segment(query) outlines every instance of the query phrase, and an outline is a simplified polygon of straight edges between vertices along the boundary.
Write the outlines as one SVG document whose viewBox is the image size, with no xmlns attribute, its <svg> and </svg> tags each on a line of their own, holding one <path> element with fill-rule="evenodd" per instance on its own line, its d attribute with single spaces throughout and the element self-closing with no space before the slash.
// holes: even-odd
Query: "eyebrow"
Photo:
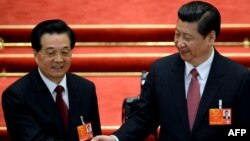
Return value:
<svg viewBox="0 0 250 141">
<path fill-rule="evenodd" d="M 70 47 L 66 46 L 61 48 L 59 49 L 72 49 Z M 53 47 L 49 47 L 44 50 L 52 49 L 56 50 L 58 50 Z"/>
<path fill-rule="evenodd" d="M 190 33 L 182 32 L 184 35 L 188 35 L 192 36 Z M 175 31 L 180 32 L 181 32 L 176 26 Z"/>
</svg>

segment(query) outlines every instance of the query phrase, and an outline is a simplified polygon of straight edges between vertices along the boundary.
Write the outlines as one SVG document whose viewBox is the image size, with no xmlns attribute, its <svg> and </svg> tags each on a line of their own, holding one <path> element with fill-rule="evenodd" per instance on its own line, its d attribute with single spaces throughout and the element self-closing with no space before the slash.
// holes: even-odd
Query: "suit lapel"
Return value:
<svg viewBox="0 0 250 141">
<path fill-rule="evenodd" d="M 196 120 L 194 124 L 193 130 L 199 125 L 204 117 L 204 116 L 208 116 L 209 108 L 211 103 L 221 87 L 223 86 L 223 82 L 221 81 L 223 76 L 223 69 L 220 64 L 220 61 L 221 57 L 217 51 L 215 49 L 215 54 L 214 58 L 209 74 L 205 87 L 200 103 L 197 113 Z"/>
<path fill-rule="evenodd" d="M 70 109 L 69 112 L 69 116 L 72 117 L 73 115 L 73 113 L 79 113 L 76 110 L 79 108 L 74 108 L 78 105 L 79 105 L 78 103 L 80 102 L 77 94 L 76 91 L 78 84 L 73 81 L 71 75 L 69 74 L 67 74 L 67 82 L 69 97 L 69 105 Z M 80 117 L 79 118 L 80 120 Z"/>
<path fill-rule="evenodd" d="M 172 70 L 173 74 L 172 86 L 173 90 L 172 91 L 174 94 L 176 102 L 177 108 L 178 111 L 181 116 L 183 123 L 184 127 L 188 130 L 189 130 L 188 117 L 187 106 L 185 94 L 184 75 L 185 65 L 183 61 L 181 59 L 179 55 L 178 55 L 177 59 Z"/>
<path fill-rule="evenodd" d="M 72 77 L 72 75 L 68 73 L 67 76 L 68 95 L 69 99 L 69 128 L 72 129 L 77 128 L 76 126 L 80 125 L 81 124 L 80 117 L 80 109 L 79 105 L 81 105 L 80 102 L 85 102 L 81 100 L 78 90 L 77 92 L 77 87 L 79 86 L 74 80 Z M 75 140 L 71 137 L 75 137 L 75 135 L 76 133 L 72 130 L 70 130 L 69 137 L 70 140 Z"/>
<path fill-rule="evenodd" d="M 50 92 L 39 74 L 38 70 L 36 70 L 31 74 L 32 86 L 35 91 L 36 91 L 34 95 L 35 99 L 40 106 L 41 104 L 41 107 L 46 115 L 46 116 L 50 116 L 50 119 L 54 121 L 52 122 L 55 123 L 58 128 L 56 129 L 63 129 L 60 131 L 63 135 L 65 133 L 63 125 L 63 121 L 59 119 L 61 119 L 61 118 L 60 114 L 56 106 L 55 102 L 52 97 L 50 93 Z"/>
</svg>

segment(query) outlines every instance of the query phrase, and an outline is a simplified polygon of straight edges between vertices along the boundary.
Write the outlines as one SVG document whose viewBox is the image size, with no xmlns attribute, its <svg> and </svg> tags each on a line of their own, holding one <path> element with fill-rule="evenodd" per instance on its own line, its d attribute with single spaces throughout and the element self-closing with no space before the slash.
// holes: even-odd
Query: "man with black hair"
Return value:
<svg viewBox="0 0 250 141">
<path fill-rule="evenodd" d="M 47 20 L 40 23 L 32 30 L 31 37 L 31 41 L 35 60 L 38 67 L 33 71 L 24 76 L 15 82 L 4 91 L 2 97 L 2 105 L 8 132 L 12 141 L 79 141 L 77 129 L 78 126 L 82 125 L 80 117 L 83 116 L 86 123 L 91 123 L 93 128 L 93 135 L 100 135 L 101 131 L 96 92 L 94 83 L 84 78 L 68 72 L 72 58 L 72 51 L 76 42 L 74 32 L 64 21 L 57 19 L 52 20 Z"/>
<path fill-rule="evenodd" d="M 221 55 L 213 45 L 220 32 L 221 20 L 219 11 L 212 5 L 206 2 L 200 1 L 192 1 L 183 5 L 179 10 L 174 39 L 178 52 L 166 57 L 161 58 L 153 63 L 142 90 L 140 99 L 137 103 L 138 109 L 119 129 L 110 136 L 97 136 L 90 141 L 142 141 L 151 132 L 160 126 L 159 141 L 223 141 L 228 135 L 230 128 L 242 128 L 250 126 L 250 100 L 248 87 L 250 89 L 249 71 L 241 65 Z M 232 121 L 231 125 L 212 125 L 213 121 L 209 121 L 211 117 L 216 117 L 208 111 L 215 109 L 219 109 L 219 101 L 223 101 L 223 107 L 232 109 Z"/>
</svg>

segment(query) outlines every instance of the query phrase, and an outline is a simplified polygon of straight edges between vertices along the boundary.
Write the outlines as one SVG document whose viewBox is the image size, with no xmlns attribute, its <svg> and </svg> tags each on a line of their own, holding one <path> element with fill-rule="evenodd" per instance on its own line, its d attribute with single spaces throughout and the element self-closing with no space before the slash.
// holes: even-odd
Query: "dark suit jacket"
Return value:
<svg viewBox="0 0 250 141">
<path fill-rule="evenodd" d="M 222 56 L 215 50 L 215 55 L 200 103 L 196 119 L 192 131 L 190 131 L 189 127 L 187 107 L 185 94 L 184 77 L 185 64 L 178 53 L 160 59 L 152 64 L 151 70 L 143 87 L 141 97 L 138 103 L 139 110 L 131 117 L 127 121 L 118 131 L 114 133 L 120 141 L 140 141 L 150 132 L 156 129 L 160 124 L 160 136 L 159 134 L 160 141 L 212 141 L 224 139 L 228 134 L 229 128 L 235 128 L 249 126 L 250 122 L 250 101 L 248 87 L 249 89 L 249 73 L 247 69 L 236 63 Z M 233 126 L 209 126 L 209 108 L 218 108 L 218 103 L 219 99 L 223 99 L 223 108 L 232 108 L 232 120 Z"/>
<path fill-rule="evenodd" d="M 41 78 L 37 69 L 17 81 L 8 88 L 3 92 L 2 101 L 3 110 L 8 132 L 13 140 L 20 141 L 37 141 L 41 140 L 52 141 L 66 140 L 71 141 L 78 141 L 78 135 L 76 127 L 81 125 L 80 115 L 84 117 L 85 122 L 90 122 L 92 123 L 94 135 L 101 134 L 101 130 L 98 109 L 96 92 L 95 91 L 95 85 L 91 82 L 79 76 L 69 73 L 67 75 L 67 83 L 69 95 L 69 134 L 66 133 L 62 119 L 57 108 L 56 104 L 51 95 L 47 87 Z"/>
</svg>

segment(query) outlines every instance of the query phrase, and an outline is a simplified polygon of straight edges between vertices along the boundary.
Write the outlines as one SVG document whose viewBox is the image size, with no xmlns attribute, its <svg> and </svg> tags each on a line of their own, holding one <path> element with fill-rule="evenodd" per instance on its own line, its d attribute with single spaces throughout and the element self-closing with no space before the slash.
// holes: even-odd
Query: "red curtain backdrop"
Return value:
<svg viewBox="0 0 250 141">
<path fill-rule="evenodd" d="M 177 15 L 176 13 L 179 7 L 190 0 L 175 0 L 177 1 L 169 0 L 69 0 L 22 0 L 0 0 L 0 10 L 1 16 L 0 25 L 24 25 L 29 24 L 33 25 L 36 24 L 42 20 L 54 18 L 59 18 L 63 19 L 70 24 L 175 24 Z M 239 23 L 250 23 L 250 18 L 246 15 L 248 12 L 250 7 L 249 0 L 204 0 L 211 3 L 217 7 L 221 11 L 222 19 L 222 23 L 226 24 Z"/>
</svg>

